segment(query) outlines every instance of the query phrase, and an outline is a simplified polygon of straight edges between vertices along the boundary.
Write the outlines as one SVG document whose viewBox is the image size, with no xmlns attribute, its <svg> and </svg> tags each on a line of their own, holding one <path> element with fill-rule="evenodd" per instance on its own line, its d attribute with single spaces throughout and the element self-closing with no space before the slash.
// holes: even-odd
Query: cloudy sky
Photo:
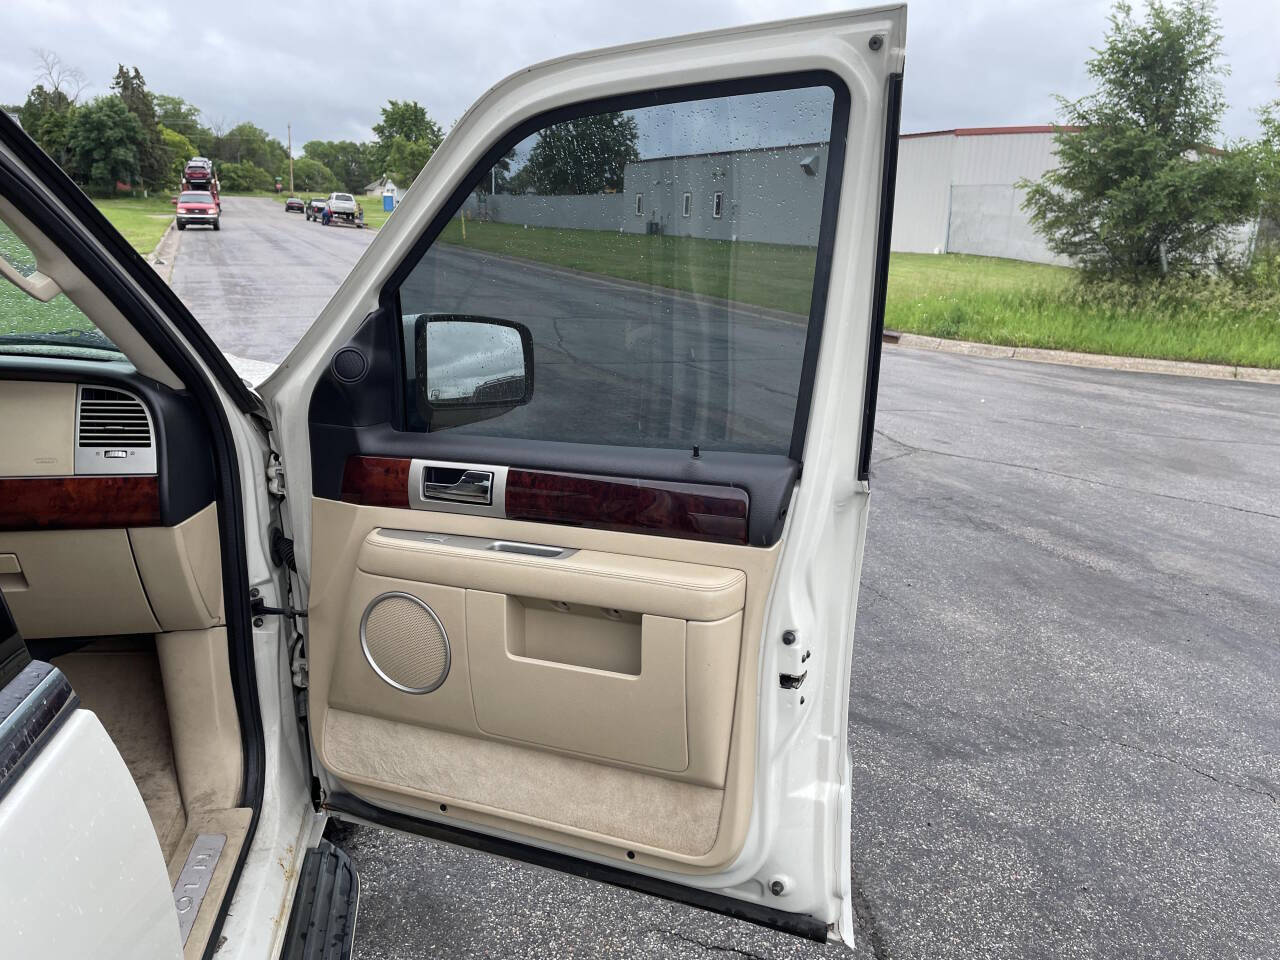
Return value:
<svg viewBox="0 0 1280 960">
<path fill-rule="evenodd" d="M 191 4 L 142 0 L 85 3 L 81 0 L 4 0 L 0 5 L 0 34 L 8 38 L 0 64 L 0 103 L 22 102 L 33 81 L 37 48 L 51 49 L 90 78 L 89 95 L 105 92 L 118 62 L 139 66 L 151 90 L 180 96 L 202 108 L 207 123 L 230 125 L 248 119 L 284 140 L 289 122 L 297 145 L 311 139 L 366 139 L 387 98 L 416 99 L 446 128 L 489 86 L 514 70 L 546 58 L 602 46 L 859 5 L 857 1 L 783 0 L 565 0 L 552 4 L 488 0 L 463 2 L 318 0 L 293 6 L 307 15 L 290 17 L 254 0 L 216 0 L 208 27 L 177 11 Z M 1085 0 L 910 0 L 903 132 L 970 126 L 1041 123 L 1054 119 L 1054 93 L 1077 97 L 1089 90 L 1083 62 L 1104 33 L 1109 3 Z M 1254 108 L 1280 93 L 1280 23 L 1275 0 L 1218 0 L 1231 76 L 1225 81 L 1229 108 L 1224 127 L 1230 138 L 1255 134 Z"/>
</svg>

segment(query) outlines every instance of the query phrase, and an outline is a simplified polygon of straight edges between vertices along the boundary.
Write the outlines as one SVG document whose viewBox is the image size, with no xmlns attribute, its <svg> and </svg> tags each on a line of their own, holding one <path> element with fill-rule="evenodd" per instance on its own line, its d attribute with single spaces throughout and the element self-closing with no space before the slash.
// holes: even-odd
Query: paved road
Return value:
<svg viewBox="0 0 1280 960">
<path fill-rule="evenodd" d="M 959 357 L 898 349 L 885 354 L 850 716 L 855 783 L 853 857 L 863 957 L 1274 957 L 1280 933 L 1280 579 L 1280 388 Z M 471 853 L 369 829 L 344 836 L 363 879 L 359 957 L 829 956 L 828 951 L 744 924 Z M 185 234 L 173 281 L 221 345 L 264 359 L 278 359 L 327 297 L 366 241 L 364 233 L 328 231 L 275 211 L 257 215 L 232 199 L 222 235 Z M 215 257 L 234 271 L 218 284 L 208 280 Z M 227 308 L 224 295 L 254 309 Z"/>
</svg>

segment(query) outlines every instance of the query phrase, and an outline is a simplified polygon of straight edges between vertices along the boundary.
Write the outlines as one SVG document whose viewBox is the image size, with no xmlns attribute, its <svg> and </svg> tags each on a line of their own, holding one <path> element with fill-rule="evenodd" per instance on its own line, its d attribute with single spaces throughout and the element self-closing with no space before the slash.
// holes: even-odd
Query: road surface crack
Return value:
<svg viewBox="0 0 1280 960">
<path fill-rule="evenodd" d="M 1080 723 L 1032 711 L 1032 716 L 1085 733 L 1096 741 L 1134 752 L 1148 758 L 1173 764 L 1201 777 L 1220 785 L 1230 787 L 1263 798 L 1274 804 L 1280 805 L 1280 801 L 1275 792 L 1250 786 L 1228 778 L 1218 776 L 1179 758 L 1113 737 L 1102 734 Z"/>
<path fill-rule="evenodd" d="M 647 932 L 657 933 L 675 938 L 683 942 L 700 947 L 707 951 L 751 958 L 755 960 L 769 960 L 768 956 L 745 949 L 711 942 L 683 933 L 677 930 L 652 929 Z"/>
</svg>

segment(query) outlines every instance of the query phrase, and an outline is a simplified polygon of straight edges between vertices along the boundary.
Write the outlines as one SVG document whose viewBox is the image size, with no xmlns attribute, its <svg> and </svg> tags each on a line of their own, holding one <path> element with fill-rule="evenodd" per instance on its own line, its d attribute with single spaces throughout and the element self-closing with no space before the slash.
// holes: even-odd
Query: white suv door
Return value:
<svg viewBox="0 0 1280 960">
<path fill-rule="evenodd" d="M 390 826 L 703 906 L 819 940 L 852 941 L 847 702 L 881 331 L 905 33 L 905 7 L 895 6 L 647 42 L 559 59 L 515 74 L 486 93 L 460 120 L 309 333 L 262 388 L 287 476 L 287 510 L 298 561 L 295 606 L 305 602 L 310 737 L 325 810 L 340 817 Z"/>
</svg>

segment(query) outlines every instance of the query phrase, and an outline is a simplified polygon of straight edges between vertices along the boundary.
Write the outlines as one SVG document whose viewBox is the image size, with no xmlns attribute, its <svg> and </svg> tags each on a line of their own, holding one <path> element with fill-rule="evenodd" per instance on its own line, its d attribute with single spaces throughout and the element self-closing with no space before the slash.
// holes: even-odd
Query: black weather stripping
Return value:
<svg viewBox="0 0 1280 960">
<path fill-rule="evenodd" d="M 486 835 L 453 825 L 419 819 L 392 811 L 377 808 L 349 794 L 336 793 L 323 806 L 332 812 L 342 813 L 395 830 L 573 875 L 718 913 L 821 943 L 827 943 L 828 925 L 810 915 L 793 913 L 636 873 L 614 866 L 589 861 L 516 841 Z"/>
<path fill-rule="evenodd" d="M 890 256 L 899 137 L 903 74 L 897 73 L 888 77 L 884 150 L 881 173 L 881 183 L 876 256 L 872 295 L 872 319 L 868 349 L 863 414 L 857 478 L 863 481 L 869 480 L 874 429 Z"/>
</svg>

